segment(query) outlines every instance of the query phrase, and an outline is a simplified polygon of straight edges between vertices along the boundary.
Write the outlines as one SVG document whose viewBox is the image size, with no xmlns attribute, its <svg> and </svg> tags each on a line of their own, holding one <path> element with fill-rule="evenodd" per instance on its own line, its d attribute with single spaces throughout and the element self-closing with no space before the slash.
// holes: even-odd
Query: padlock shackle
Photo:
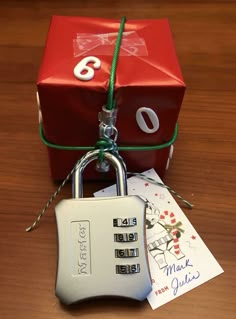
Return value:
<svg viewBox="0 0 236 319">
<path fill-rule="evenodd" d="M 98 159 L 100 150 L 92 150 L 84 155 L 81 159 L 76 168 L 76 170 L 73 176 L 72 185 L 72 194 L 73 198 L 82 198 L 83 196 L 83 179 L 82 175 L 84 170 L 89 163 L 96 159 Z M 123 161 L 114 155 L 108 152 L 104 152 L 103 154 L 105 159 L 109 161 L 115 169 L 116 173 L 117 196 L 125 196 L 128 194 L 127 189 L 127 185 L 126 168 Z"/>
</svg>

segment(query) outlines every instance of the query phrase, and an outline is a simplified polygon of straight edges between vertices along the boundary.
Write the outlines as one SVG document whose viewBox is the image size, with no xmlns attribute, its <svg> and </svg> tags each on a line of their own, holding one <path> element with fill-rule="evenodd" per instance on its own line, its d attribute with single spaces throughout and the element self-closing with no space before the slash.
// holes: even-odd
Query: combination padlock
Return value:
<svg viewBox="0 0 236 319">
<path fill-rule="evenodd" d="M 83 187 L 82 174 L 85 167 L 92 161 L 98 158 L 99 149 L 86 153 L 78 165 L 72 181 L 73 188 L 72 192 L 74 198 L 61 201 L 55 208 L 58 234 L 58 264 L 56 284 L 56 295 L 64 304 L 70 304 L 89 298 L 105 296 L 118 296 L 141 300 L 145 299 L 151 290 L 151 280 L 148 263 L 145 233 L 145 202 L 141 197 L 127 194 L 126 170 L 122 160 L 108 152 L 104 152 L 104 158 L 112 164 L 116 171 L 117 187 L 117 197 L 83 198 Z"/>
</svg>

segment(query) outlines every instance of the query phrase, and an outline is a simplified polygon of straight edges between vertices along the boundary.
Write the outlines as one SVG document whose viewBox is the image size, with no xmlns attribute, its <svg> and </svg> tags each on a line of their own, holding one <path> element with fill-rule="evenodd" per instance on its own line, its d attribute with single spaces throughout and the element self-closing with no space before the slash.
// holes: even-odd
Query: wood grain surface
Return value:
<svg viewBox="0 0 236 319">
<path fill-rule="evenodd" d="M 236 201 L 235 197 L 236 161 L 236 1 L 194 1 L 130 0 L 110 1 L 106 0 L 62 1 L 9 1 L 0 2 L 0 143 L 1 147 L 0 166 L 0 319 L 44 319 L 80 317 L 85 318 L 167 318 L 196 319 L 200 318 L 231 319 L 236 318 L 236 286 L 235 282 L 236 272 Z M 180 63 L 188 87 L 179 119 L 180 132 L 175 147 L 175 154 L 170 169 L 165 177 L 165 182 L 196 205 L 192 211 L 184 210 L 188 217 L 218 261 L 224 269 L 225 273 L 154 311 L 150 307 L 147 301 L 141 303 L 119 300 L 99 300 L 87 302 L 70 307 L 62 306 L 54 295 L 54 286 L 57 262 L 57 241 L 53 204 L 46 214 L 36 231 L 29 233 L 24 232 L 40 211 L 57 186 L 50 180 L 47 153 L 38 136 L 38 116 L 35 98 L 37 74 L 39 69 L 50 20 L 52 14 L 65 15 L 96 16 L 118 18 L 125 15 L 129 18 L 169 18 Z M 85 196 L 91 196 L 94 191 L 99 189 L 105 185 L 97 182 L 85 184 Z M 70 197 L 70 185 L 67 185 L 58 199 Z"/>
</svg>

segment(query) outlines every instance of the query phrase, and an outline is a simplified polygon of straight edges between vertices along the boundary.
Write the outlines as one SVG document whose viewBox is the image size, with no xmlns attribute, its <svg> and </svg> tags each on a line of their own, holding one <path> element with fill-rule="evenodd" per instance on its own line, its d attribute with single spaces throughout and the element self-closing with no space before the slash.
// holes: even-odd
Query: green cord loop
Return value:
<svg viewBox="0 0 236 319">
<path fill-rule="evenodd" d="M 101 147 L 98 149 L 100 150 L 98 155 L 98 159 L 101 164 L 104 160 L 104 149 L 105 148 Z"/>
<path fill-rule="evenodd" d="M 115 47 L 112 63 L 110 74 L 110 78 L 108 92 L 108 96 L 106 108 L 109 110 L 111 110 L 115 108 L 114 92 L 115 82 L 116 72 L 119 55 L 120 48 L 124 27 L 126 21 L 126 17 L 122 17 L 118 34 Z"/>
<path fill-rule="evenodd" d="M 40 137 L 43 143 L 48 147 L 60 150 L 73 151 L 87 151 L 92 150 L 95 148 L 99 148 L 103 142 L 103 147 L 107 146 L 107 140 L 103 139 L 98 140 L 95 146 L 71 146 L 65 145 L 55 144 L 46 139 L 45 134 L 44 136 L 43 126 L 41 122 L 39 126 L 39 131 Z M 121 151 L 151 151 L 160 150 L 168 147 L 172 145 L 175 141 L 177 137 L 178 133 L 178 124 L 176 124 L 174 132 L 172 138 L 168 141 L 164 143 L 156 145 L 149 145 L 143 146 L 145 145 L 137 146 L 118 146 L 118 150 Z"/>
</svg>

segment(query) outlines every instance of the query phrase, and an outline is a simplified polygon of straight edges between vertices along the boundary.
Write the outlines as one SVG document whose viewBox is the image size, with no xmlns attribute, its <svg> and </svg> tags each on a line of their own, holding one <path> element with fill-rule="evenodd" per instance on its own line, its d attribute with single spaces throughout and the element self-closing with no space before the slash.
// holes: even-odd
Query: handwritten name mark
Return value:
<svg viewBox="0 0 236 319">
<path fill-rule="evenodd" d="M 193 269 L 193 265 L 189 259 L 185 259 L 184 263 L 176 265 L 176 264 L 169 265 L 165 267 L 164 272 L 168 278 L 170 275 L 175 275 L 171 282 L 171 286 L 174 297 L 178 294 L 180 288 L 187 285 L 196 280 L 200 277 L 200 272 L 198 271 L 193 272 L 189 271 L 190 267 L 192 271 Z M 188 272 L 189 273 L 182 274 L 187 268 Z"/>
</svg>

